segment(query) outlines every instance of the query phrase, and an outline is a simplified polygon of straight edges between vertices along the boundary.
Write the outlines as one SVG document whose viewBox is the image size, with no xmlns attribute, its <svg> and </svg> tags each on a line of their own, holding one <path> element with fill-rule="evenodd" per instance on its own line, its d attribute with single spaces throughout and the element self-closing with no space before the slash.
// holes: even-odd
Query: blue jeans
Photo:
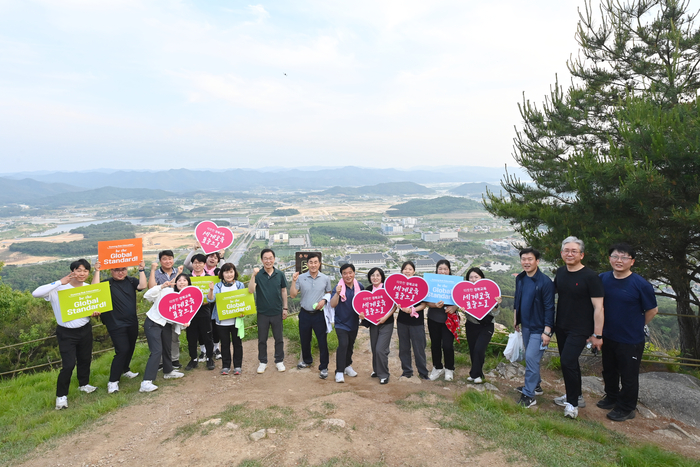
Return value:
<svg viewBox="0 0 700 467">
<path fill-rule="evenodd" d="M 526 349 L 525 353 L 526 367 L 523 394 L 534 399 L 535 395 L 535 389 L 541 380 L 540 375 L 540 363 L 545 351 L 540 349 L 542 341 L 541 338 L 541 333 L 531 333 L 531 330 L 522 325 L 522 331 L 523 343 Z"/>
</svg>

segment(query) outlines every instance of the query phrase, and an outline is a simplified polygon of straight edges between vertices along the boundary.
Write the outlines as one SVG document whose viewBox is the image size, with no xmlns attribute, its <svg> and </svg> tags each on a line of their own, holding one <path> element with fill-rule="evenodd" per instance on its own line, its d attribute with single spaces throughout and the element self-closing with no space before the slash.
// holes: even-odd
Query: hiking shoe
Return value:
<svg viewBox="0 0 700 467">
<path fill-rule="evenodd" d="M 320 379 L 326 379 L 328 376 L 328 370 L 326 369 L 322 369 L 324 370 L 320 370 L 320 374 L 319 375 Z"/>
<path fill-rule="evenodd" d="M 176 379 L 184 377 L 184 373 L 173 370 L 169 373 L 164 374 L 164 379 Z"/>
<path fill-rule="evenodd" d="M 441 369 L 433 368 L 430 373 L 429 375 L 429 379 L 432 381 L 436 380 L 437 379 L 444 373 L 444 369 Z"/>
<path fill-rule="evenodd" d="M 257 373 L 260 374 L 264 373 L 267 367 L 267 363 L 260 363 L 257 369 Z"/>
<path fill-rule="evenodd" d="M 478 377 L 473 380 L 474 385 L 475 384 L 483 384 L 484 380 L 480 377 Z"/>
<path fill-rule="evenodd" d="M 596 406 L 602 409 L 609 410 L 613 409 L 617 402 L 611 399 L 606 396 L 604 398 L 597 402 Z"/>
<path fill-rule="evenodd" d="M 140 392 L 152 392 L 158 389 L 158 386 L 154 385 L 152 381 L 144 380 L 141 384 L 139 391 Z"/>
<path fill-rule="evenodd" d="M 387 378 L 381 378 L 380 380 L 380 384 L 384 385 L 388 383 L 389 381 L 389 377 L 385 377 Z"/>
<path fill-rule="evenodd" d="M 635 418 L 635 412 L 634 410 L 627 412 L 622 411 L 618 409 L 614 409 L 606 415 L 611 420 L 620 422 L 631 419 Z"/>
<path fill-rule="evenodd" d="M 344 383 L 344 374 L 341 372 L 336 372 L 335 375 L 335 379 L 336 383 Z"/>
<path fill-rule="evenodd" d="M 185 370 L 191 370 L 198 367 L 198 363 L 197 359 L 192 359 L 187 365 L 185 368 Z"/>
<path fill-rule="evenodd" d="M 81 386 L 80 385 L 79 390 L 86 393 L 91 393 L 93 392 L 98 388 L 89 384 L 85 384 L 87 385 Z"/>
<path fill-rule="evenodd" d="M 197 360 L 199 362 L 205 362 L 207 360 L 204 352 L 200 352 L 199 356 Z"/>
<path fill-rule="evenodd" d="M 453 381 L 454 376 L 454 372 L 453 370 L 445 369 L 444 376 L 445 381 Z"/>
<path fill-rule="evenodd" d="M 133 372 L 129 370 L 129 371 L 123 373 L 123 376 L 128 377 L 126 378 L 132 379 L 138 376 L 140 374 L 137 372 Z"/>
<path fill-rule="evenodd" d="M 568 403 L 565 404 L 564 412 L 564 416 L 570 418 L 574 419 L 577 418 L 578 414 L 578 407 L 574 407 L 574 406 Z"/>
<path fill-rule="evenodd" d="M 117 381 L 115 382 L 108 382 L 107 388 L 108 390 L 108 394 L 111 394 L 119 391 L 119 382 Z"/>
<path fill-rule="evenodd" d="M 176 361 L 172 361 L 172 365 L 174 369 L 178 369 L 182 368 L 182 365 L 179 360 L 174 360 Z"/>
<path fill-rule="evenodd" d="M 230 369 L 228 368 L 223 368 L 221 371 L 221 375 L 229 375 L 230 371 Z"/>
<path fill-rule="evenodd" d="M 215 369 L 215 365 L 214 360 L 210 358 L 210 359 L 207 360 L 207 364 L 206 366 L 207 370 L 213 370 Z"/>
<path fill-rule="evenodd" d="M 234 375 L 241 375 L 241 368 L 234 368 L 233 376 Z"/>
<path fill-rule="evenodd" d="M 344 373 L 346 375 L 351 377 L 355 377 L 359 374 L 351 367 L 353 366 L 349 366 L 345 368 Z"/>
<path fill-rule="evenodd" d="M 538 384 L 535 389 L 534 392 L 535 395 L 543 395 L 543 391 L 540 385 Z M 518 386 L 517 388 L 516 386 L 516 391 L 523 393 L 524 387 L 525 386 Z M 566 402 L 566 398 L 564 398 L 564 402 Z"/>
<path fill-rule="evenodd" d="M 56 398 L 56 402 L 55 409 L 58 410 L 64 409 L 68 407 L 67 400 L 67 396 L 61 396 Z"/>
<path fill-rule="evenodd" d="M 536 405 L 536 399 L 528 396 L 524 394 L 522 394 L 520 399 L 517 404 L 522 407 L 525 408 L 529 408 L 535 405 Z"/>
<path fill-rule="evenodd" d="M 557 405 L 564 407 L 565 406 L 567 402 L 567 398 L 566 394 L 563 395 L 554 399 L 554 403 Z M 585 408 L 586 404 L 584 399 L 582 395 L 578 397 L 578 407 L 581 408 Z"/>
<path fill-rule="evenodd" d="M 309 368 L 311 364 L 308 364 L 302 361 L 300 361 L 297 365 L 297 369 L 302 369 Z"/>
<path fill-rule="evenodd" d="M 217 348 L 214 352 L 214 356 L 217 360 L 222 358 L 221 351 L 218 349 Z"/>
<path fill-rule="evenodd" d="M 277 362 L 275 365 L 277 369 L 279 372 L 283 372 L 286 371 L 286 368 L 283 362 Z"/>
</svg>

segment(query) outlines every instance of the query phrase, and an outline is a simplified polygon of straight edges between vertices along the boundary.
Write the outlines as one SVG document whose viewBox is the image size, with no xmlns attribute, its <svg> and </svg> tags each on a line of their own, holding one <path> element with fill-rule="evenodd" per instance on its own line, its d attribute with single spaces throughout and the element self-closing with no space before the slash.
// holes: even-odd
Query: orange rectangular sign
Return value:
<svg viewBox="0 0 700 467">
<path fill-rule="evenodd" d="M 108 241 L 102 241 L 98 242 L 98 259 L 102 270 L 113 269 L 122 267 L 137 266 L 143 259 L 142 238 Z"/>
</svg>

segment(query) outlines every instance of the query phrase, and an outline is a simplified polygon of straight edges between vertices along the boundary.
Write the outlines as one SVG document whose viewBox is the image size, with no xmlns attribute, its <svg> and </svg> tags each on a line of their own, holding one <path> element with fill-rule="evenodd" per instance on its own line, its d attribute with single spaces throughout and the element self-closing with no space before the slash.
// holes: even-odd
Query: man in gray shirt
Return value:
<svg viewBox="0 0 700 467">
<path fill-rule="evenodd" d="M 300 275 L 298 271 L 293 274 L 290 290 L 290 297 L 295 298 L 300 292 L 302 295 L 300 303 L 301 309 L 299 316 L 299 330 L 302 353 L 302 358 L 297 367 L 300 369 L 309 367 L 313 362 L 311 350 L 312 330 L 317 339 L 320 357 L 320 379 L 327 379 L 328 373 L 329 353 L 327 343 L 325 316 L 323 310 L 330 297 L 331 287 L 330 277 L 320 272 L 321 263 L 319 255 L 315 253 L 310 253 L 307 259 L 308 271 Z"/>
</svg>

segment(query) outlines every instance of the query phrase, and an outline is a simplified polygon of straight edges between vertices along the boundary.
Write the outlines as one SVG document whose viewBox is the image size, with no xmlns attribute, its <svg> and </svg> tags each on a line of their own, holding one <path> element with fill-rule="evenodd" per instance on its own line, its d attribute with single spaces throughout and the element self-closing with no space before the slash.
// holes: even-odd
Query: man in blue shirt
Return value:
<svg viewBox="0 0 700 467">
<path fill-rule="evenodd" d="M 639 370 L 645 342 L 644 326 L 649 323 L 658 312 L 657 302 L 652 286 L 643 278 L 630 270 L 635 262 L 636 251 L 628 244 L 620 242 L 609 249 L 609 259 L 612 270 L 600 275 L 605 290 L 602 359 L 605 397 L 597 403 L 598 407 L 608 410 L 612 409 L 606 416 L 613 421 L 623 421 L 634 418 L 639 390 Z"/>
<path fill-rule="evenodd" d="M 354 344 L 356 340 L 359 328 L 359 316 L 355 311 L 352 304 L 355 294 L 365 288 L 355 278 L 355 266 L 347 262 L 339 268 L 342 278 L 338 283 L 331 296 L 330 304 L 335 310 L 335 328 L 338 341 L 336 356 L 336 363 L 335 382 L 344 383 L 344 374 L 353 375 L 357 374 L 352 367 L 352 359 Z"/>
<path fill-rule="evenodd" d="M 539 269 L 540 252 L 533 248 L 525 248 L 520 251 L 520 258 L 523 271 L 516 278 L 516 286 L 514 306 L 514 326 L 517 331 L 522 327 L 523 342 L 526 348 L 525 356 L 526 366 L 524 386 L 517 388 L 522 394 L 518 404 L 523 407 L 528 408 L 536 404 L 535 395 L 543 394 L 540 384 L 540 363 L 546 347 L 551 339 L 554 325 L 554 285 L 551 279 L 542 273 Z"/>
</svg>

